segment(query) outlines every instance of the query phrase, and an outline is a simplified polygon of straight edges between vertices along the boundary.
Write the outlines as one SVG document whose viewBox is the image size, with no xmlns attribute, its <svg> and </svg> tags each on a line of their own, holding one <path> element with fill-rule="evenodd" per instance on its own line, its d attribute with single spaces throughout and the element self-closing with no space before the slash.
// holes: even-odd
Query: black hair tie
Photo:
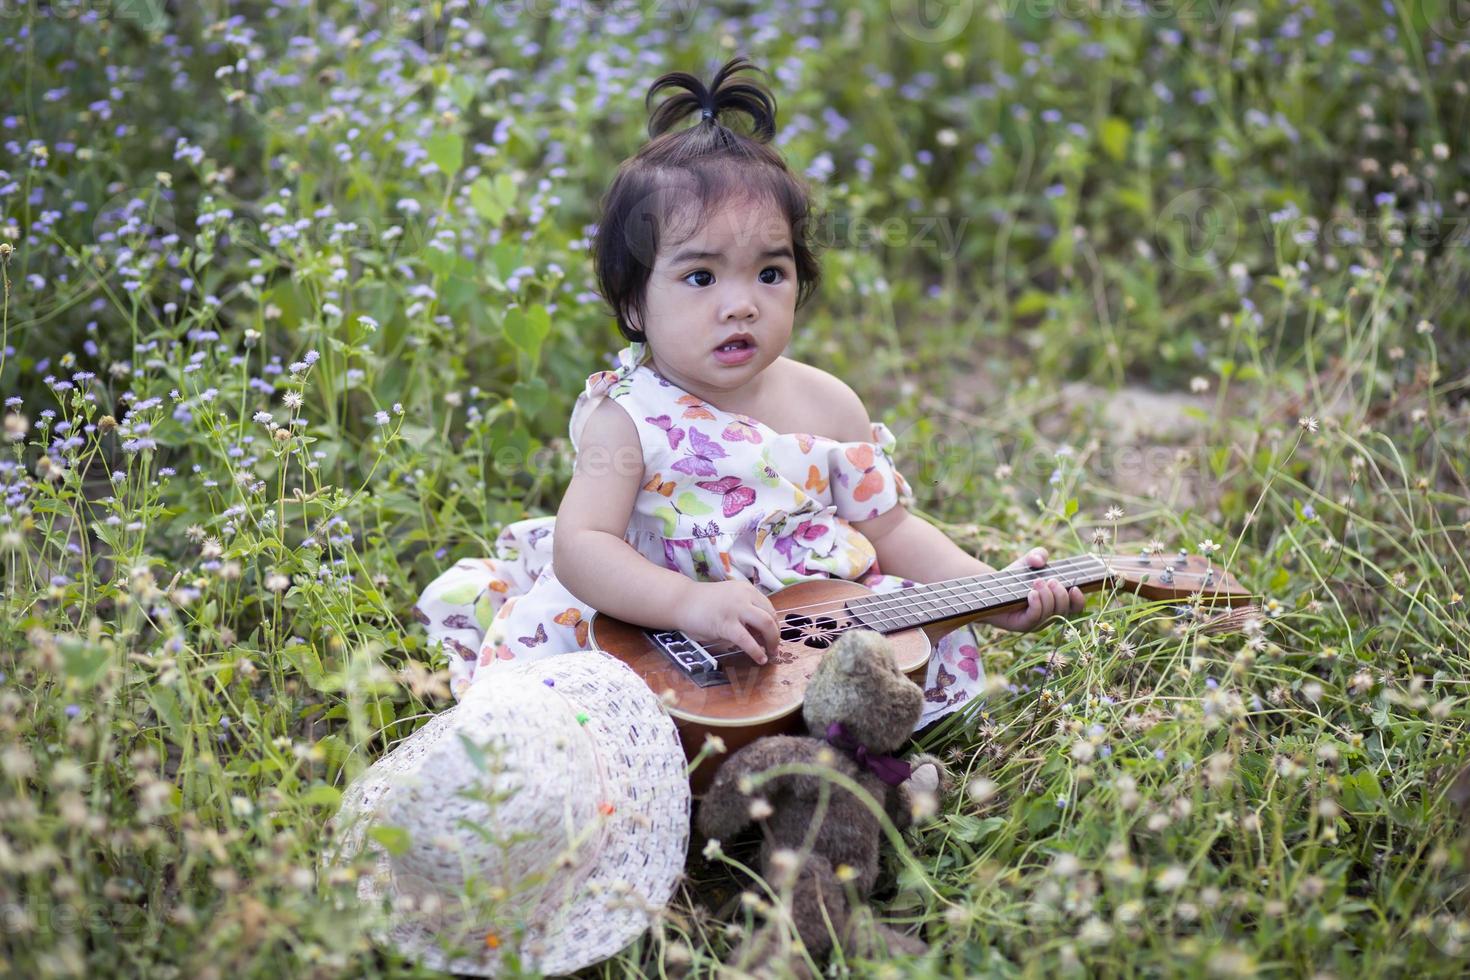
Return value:
<svg viewBox="0 0 1470 980">
<path fill-rule="evenodd" d="M 709 108 L 703 108 L 701 116 L 701 120 L 709 120 L 714 118 L 714 111 Z"/>
</svg>

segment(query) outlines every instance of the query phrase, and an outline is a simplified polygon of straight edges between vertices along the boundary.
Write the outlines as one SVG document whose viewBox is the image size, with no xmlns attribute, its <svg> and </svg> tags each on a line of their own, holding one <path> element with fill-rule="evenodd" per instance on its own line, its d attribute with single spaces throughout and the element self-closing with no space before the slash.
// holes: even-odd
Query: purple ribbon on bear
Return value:
<svg viewBox="0 0 1470 980">
<path fill-rule="evenodd" d="M 827 727 L 826 740 L 835 747 L 846 751 L 853 752 L 858 763 L 867 767 L 885 783 L 891 786 L 897 786 L 909 778 L 912 768 L 909 764 L 891 755 L 883 755 L 871 754 L 866 746 L 860 743 L 849 733 L 841 722 L 833 722 Z"/>
</svg>

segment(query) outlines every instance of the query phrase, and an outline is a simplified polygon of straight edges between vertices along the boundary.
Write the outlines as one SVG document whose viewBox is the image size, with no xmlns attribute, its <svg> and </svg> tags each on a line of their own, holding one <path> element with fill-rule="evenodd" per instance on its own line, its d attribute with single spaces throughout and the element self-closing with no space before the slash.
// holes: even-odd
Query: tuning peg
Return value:
<svg viewBox="0 0 1470 980">
<path fill-rule="evenodd" d="M 1213 635 L 1240 631 L 1252 619 L 1263 619 L 1263 612 L 1259 606 L 1251 604 L 1226 610 L 1207 619 L 1200 627 L 1201 632 Z"/>
<path fill-rule="evenodd" d="M 1173 573 L 1174 569 L 1172 565 L 1165 567 L 1160 577 L 1162 584 L 1168 585 L 1173 583 L 1174 574 Z"/>
</svg>

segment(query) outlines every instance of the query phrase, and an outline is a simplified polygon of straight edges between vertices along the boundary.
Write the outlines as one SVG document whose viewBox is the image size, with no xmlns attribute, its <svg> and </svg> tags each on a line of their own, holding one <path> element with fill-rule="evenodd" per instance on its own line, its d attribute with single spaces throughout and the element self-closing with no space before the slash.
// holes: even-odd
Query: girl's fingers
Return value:
<svg viewBox="0 0 1470 980">
<path fill-rule="evenodd" d="M 756 607 L 750 617 L 746 620 L 752 627 L 752 634 L 762 641 L 762 645 L 767 654 L 772 656 L 777 652 L 780 640 L 779 627 L 773 614 L 762 607 Z"/>
<path fill-rule="evenodd" d="M 755 630 L 737 626 L 733 631 L 732 641 L 758 664 L 766 663 L 767 657 L 763 649 L 763 644 L 757 641 Z"/>
<path fill-rule="evenodd" d="M 1046 581 L 1042 581 L 1037 590 L 1039 618 L 1043 623 L 1054 613 L 1054 597 Z"/>
<path fill-rule="evenodd" d="M 1059 616 L 1065 613 L 1068 606 L 1068 599 L 1065 587 L 1057 579 L 1047 579 L 1049 597 L 1051 602 L 1050 616 Z"/>
<path fill-rule="evenodd" d="M 1071 601 L 1071 611 L 1075 613 L 1082 612 L 1085 607 L 1086 597 L 1079 588 L 1074 586 L 1070 590 L 1069 594 Z"/>
</svg>

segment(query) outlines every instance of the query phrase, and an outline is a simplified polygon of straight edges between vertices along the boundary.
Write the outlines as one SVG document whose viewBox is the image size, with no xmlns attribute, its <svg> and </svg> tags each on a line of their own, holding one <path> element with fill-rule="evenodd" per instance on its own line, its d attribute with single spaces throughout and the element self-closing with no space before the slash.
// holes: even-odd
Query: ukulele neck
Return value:
<svg viewBox="0 0 1470 980">
<path fill-rule="evenodd" d="M 867 627 L 884 634 L 922 627 L 933 638 L 978 619 L 1025 605 L 1034 580 L 1056 577 L 1067 588 L 1076 587 L 1085 592 L 1101 589 L 1109 577 L 1107 566 L 1100 558 L 1088 555 L 1064 559 L 1037 569 L 1015 568 L 974 576 L 921 585 L 892 592 L 863 597 L 846 603 L 847 612 Z"/>
</svg>

